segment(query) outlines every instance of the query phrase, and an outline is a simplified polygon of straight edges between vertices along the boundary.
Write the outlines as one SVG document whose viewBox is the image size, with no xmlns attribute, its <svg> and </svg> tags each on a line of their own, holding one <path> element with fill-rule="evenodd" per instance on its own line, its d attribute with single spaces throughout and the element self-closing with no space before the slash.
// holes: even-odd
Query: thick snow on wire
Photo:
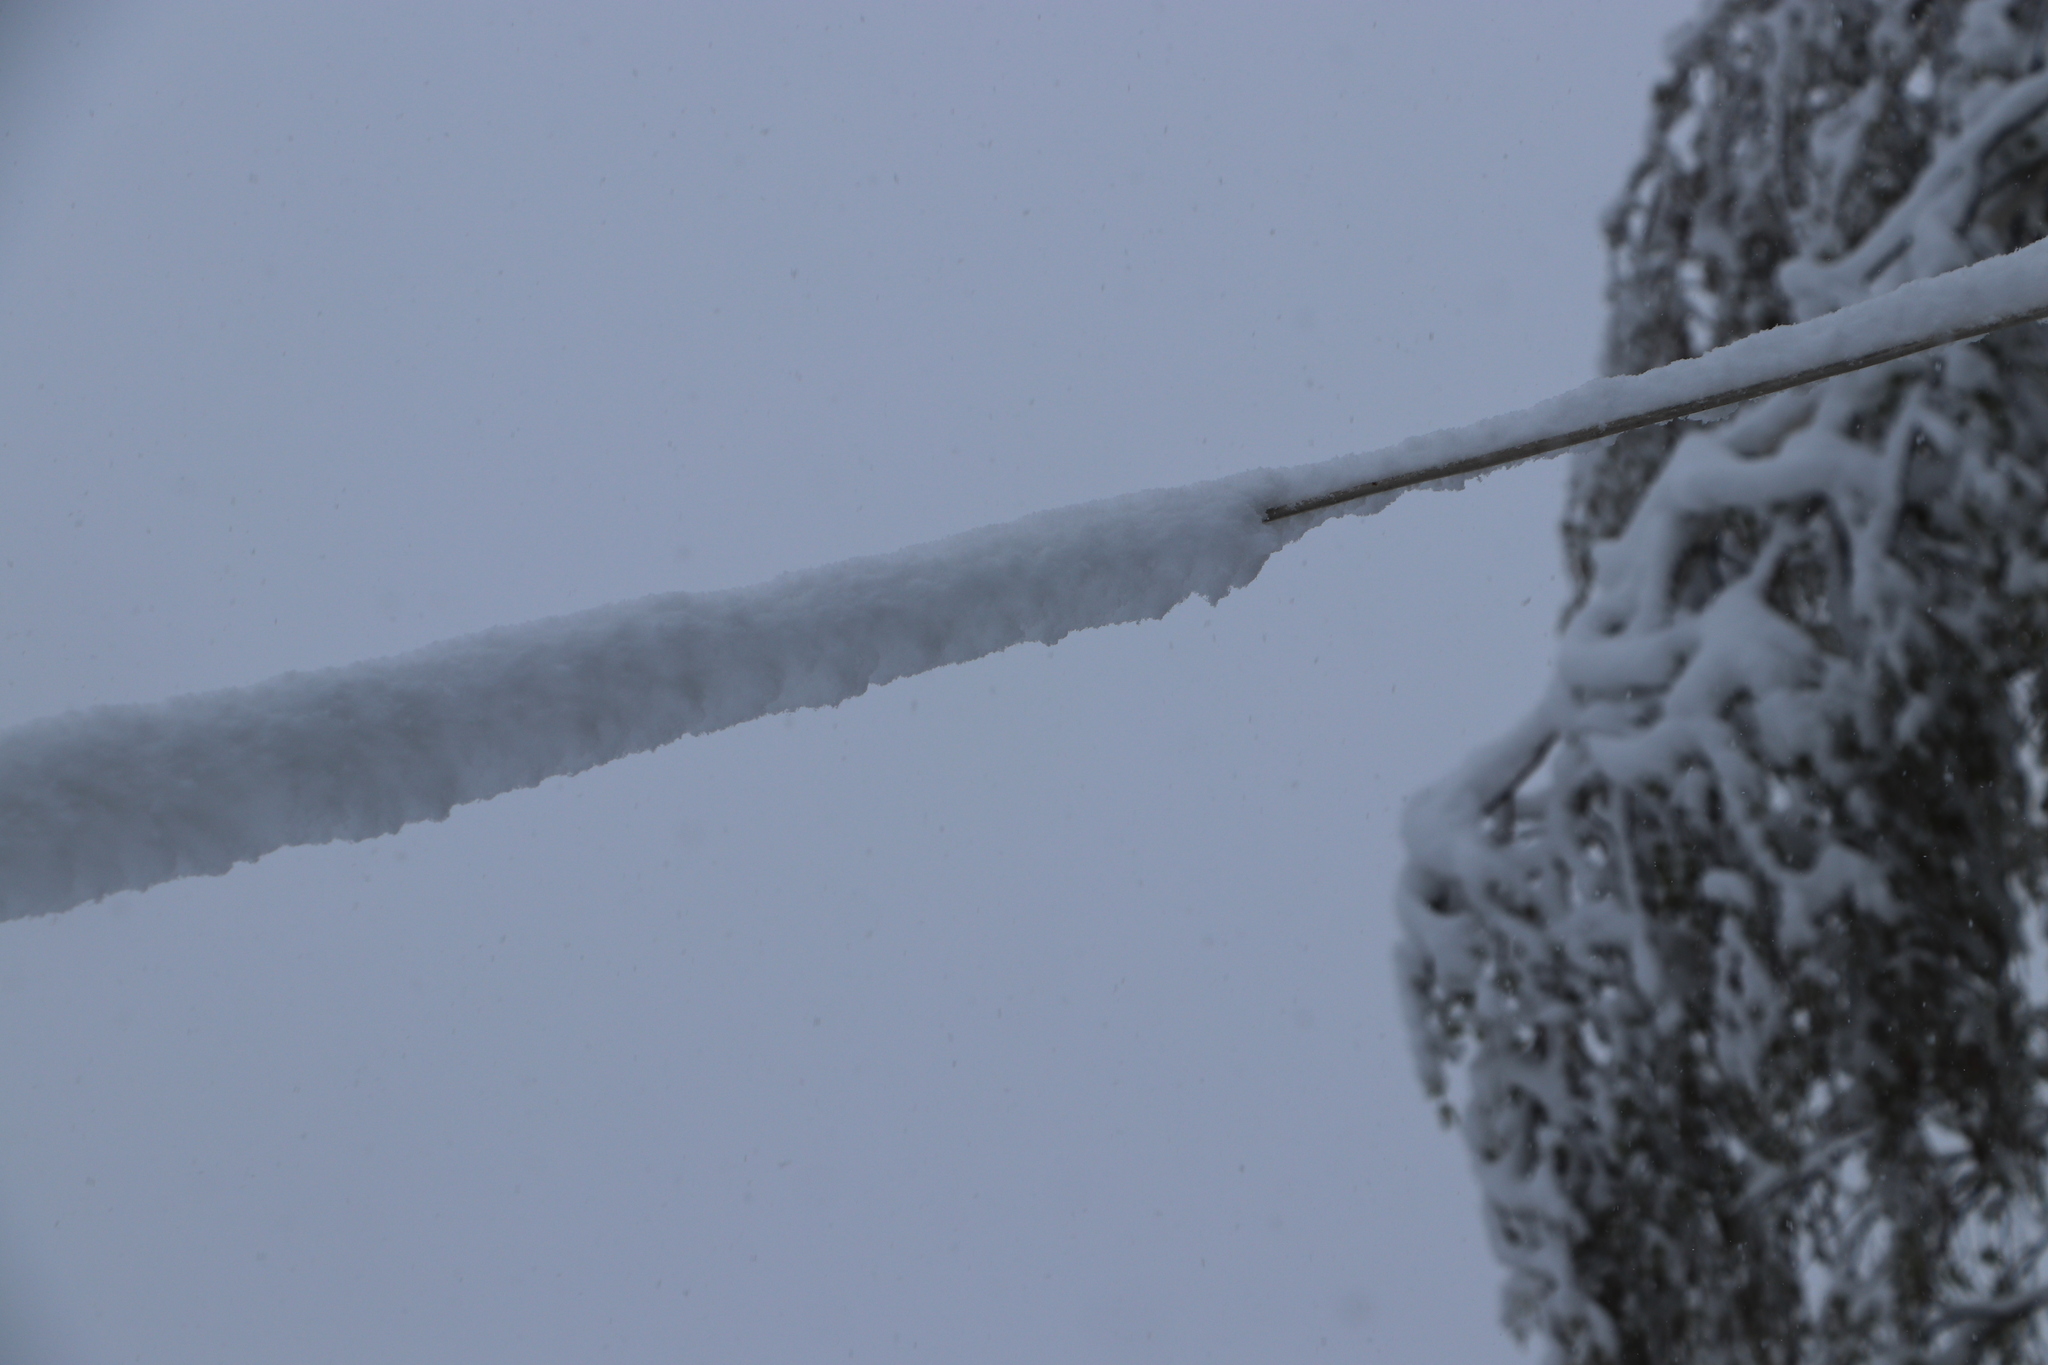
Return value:
<svg viewBox="0 0 2048 1365">
<path fill-rule="evenodd" d="M 480 800 L 769 714 L 837 704 L 882 683 L 1032 641 L 1049 644 L 1079 629 L 1158 618 L 1194 595 L 1213 601 L 1254 579 L 1270 555 L 1331 516 L 1380 511 L 1392 493 L 1268 522 L 1266 510 L 1367 482 L 1469 467 L 1476 457 L 1593 428 L 1612 430 L 1821 369 L 1885 357 L 2048 311 L 2048 254 L 2035 247 L 1643 375 L 1602 379 L 1532 408 L 1362 455 L 1064 508 L 886 555 L 798 572 L 746 590 L 664 595 L 456 639 L 411 654 L 144 706 L 106 707 L 32 723 L 0 736 L 0 919 L 45 913 L 186 875 L 217 874 L 282 847 L 375 837 Z"/>
</svg>

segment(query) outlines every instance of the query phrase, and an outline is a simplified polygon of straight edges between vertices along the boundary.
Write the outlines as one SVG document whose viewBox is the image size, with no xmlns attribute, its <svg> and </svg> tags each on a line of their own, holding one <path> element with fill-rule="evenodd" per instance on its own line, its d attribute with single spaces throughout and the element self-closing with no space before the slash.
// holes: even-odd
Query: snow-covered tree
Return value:
<svg viewBox="0 0 2048 1365">
<path fill-rule="evenodd" d="M 1402 960 L 1423 1077 L 1468 1140 L 1507 1283 L 1508 1320 L 1568 1362 L 2048 1361 L 2048 1017 L 2034 988 L 2048 859 L 2040 745 L 2048 693 L 2048 338 L 2034 325 L 1844 376 L 1701 421 L 1634 432 L 1578 456 L 1564 526 L 1575 587 L 1552 684 L 1530 718 L 1410 808 Z M 2048 4 L 2032 0 L 1719 0 L 1674 41 L 1645 156 L 1607 222 L 1614 260 L 1609 368 L 1636 372 L 2024 245 L 2048 232 Z"/>
</svg>

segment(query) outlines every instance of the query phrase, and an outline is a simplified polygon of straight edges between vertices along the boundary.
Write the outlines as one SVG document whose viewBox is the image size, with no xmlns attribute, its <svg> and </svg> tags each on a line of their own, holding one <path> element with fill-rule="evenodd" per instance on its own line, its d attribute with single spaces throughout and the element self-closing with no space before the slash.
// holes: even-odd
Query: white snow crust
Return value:
<svg viewBox="0 0 2048 1365">
<path fill-rule="evenodd" d="M 1484 453 L 1648 414 L 1938 337 L 1969 334 L 2048 307 L 2048 242 L 1642 375 L 1602 379 L 1528 409 L 1370 453 L 1069 507 L 885 555 L 797 572 L 755 587 L 716 593 L 663 595 L 455 639 L 406 655 L 148 705 L 99 708 L 27 724 L 0 735 L 0 920 L 50 912 L 180 876 L 220 873 L 282 847 L 376 837 L 476 801 L 769 714 L 837 704 L 881 683 L 1033 641 L 1050 644 L 1079 629 L 1157 618 L 1194 595 L 1214 601 L 1254 579 L 1269 556 L 1332 516 L 1378 512 L 1394 493 L 1266 523 L 1265 509 L 1380 478 L 1428 473 Z"/>
</svg>

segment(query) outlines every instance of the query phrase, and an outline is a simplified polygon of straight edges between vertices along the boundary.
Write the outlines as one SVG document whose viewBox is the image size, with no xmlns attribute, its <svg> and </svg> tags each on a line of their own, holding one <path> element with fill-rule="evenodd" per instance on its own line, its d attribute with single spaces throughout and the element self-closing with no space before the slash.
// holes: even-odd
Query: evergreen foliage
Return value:
<svg viewBox="0 0 2048 1365">
<path fill-rule="evenodd" d="M 1533 715 L 1410 808 L 1402 962 L 1422 1075 L 1472 1147 L 1516 1331 L 1542 1333 L 1560 1362 L 2048 1361 L 2048 1015 L 2034 986 L 2048 859 L 2040 742 L 2048 699 L 2048 336 L 2032 325 L 1763 400 L 1717 420 L 1644 431 L 1583 453 L 1574 469 L 1564 540 L 1577 587 L 1552 684 Z M 1607 224 L 1614 255 L 1609 367 L 1638 371 L 2026 243 L 2048 232 L 2048 5 L 2035 0 L 1719 0 L 1672 44 L 1672 74 L 1656 93 L 1649 148 Z"/>
</svg>

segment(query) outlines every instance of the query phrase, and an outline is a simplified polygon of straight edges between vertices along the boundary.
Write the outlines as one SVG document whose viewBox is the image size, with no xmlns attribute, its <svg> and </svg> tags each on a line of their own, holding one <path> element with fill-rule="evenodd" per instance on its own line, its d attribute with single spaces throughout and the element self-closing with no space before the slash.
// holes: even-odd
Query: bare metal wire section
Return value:
<svg viewBox="0 0 2048 1365">
<path fill-rule="evenodd" d="M 1390 493 L 1442 479 L 1470 475 L 1625 432 L 1688 417 L 2022 324 L 2048 319 L 2048 305 L 2032 304 L 2015 312 L 1952 327 L 1802 369 L 1683 401 L 1627 412 L 1599 422 L 1583 425 L 1412 470 L 1398 472 L 1266 509 L 1262 520 L 1269 523 L 1378 494 Z"/>
</svg>

